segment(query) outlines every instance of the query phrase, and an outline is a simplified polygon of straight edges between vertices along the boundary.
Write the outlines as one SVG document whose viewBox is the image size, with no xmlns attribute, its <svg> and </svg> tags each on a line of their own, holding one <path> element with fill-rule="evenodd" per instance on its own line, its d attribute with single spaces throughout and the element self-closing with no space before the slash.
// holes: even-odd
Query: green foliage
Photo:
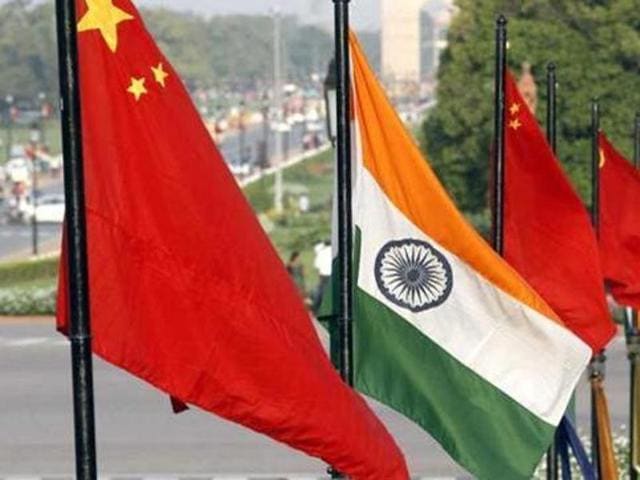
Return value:
<svg viewBox="0 0 640 480">
<path fill-rule="evenodd" d="M 51 96 L 57 93 L 57 64 L 53 2 L 38 3 L 28 0 L 13 0 L 0 6 L 0 98 L 4 99 L 7 94 L 12 94 L 19 98 L 35 98 L 41 91 Z"/>
<path fill-rule="evenodd" d="M 12 288 L 27 285 L 55 283 L 57 277 L 58 263 L 58 258 L 49 258 L 41 260 L 6 263 L 0 265 L 0 288 Z"/>
<path fill-rule="evenodd" d="M 587 199 L 590 189 L 590 99 L 598 96 L 602 106 L 602 127 L 623 152 L 630 156 L 632 149 L 631 137 L 635 112 L 640 106 L 640 89 L 638 83 L 640 64 L 640 11 L 635 0 L 600 1 L 506 0 L 455 0 L 459 11 L 452 23 L 448 37 L 449 45 L 443 54 L 438 77 L 437 106 L 425 122 L 423 146 L 440 176 L 463 210 L 472 213 L 479 213 L 486 208 L 489 160 L 493 130 L 494 41 L 495 19 L 500 12 L 508 16 L 509 48 L 508 66 L 517 74 L 523 62 L 531 63 L 538 87 L 538 118 L 542 126 L 546 115 L 546 64 L 551 61 L 557 65 L 558 86 L 558 155 L 582 196 Z"/>
</svg>

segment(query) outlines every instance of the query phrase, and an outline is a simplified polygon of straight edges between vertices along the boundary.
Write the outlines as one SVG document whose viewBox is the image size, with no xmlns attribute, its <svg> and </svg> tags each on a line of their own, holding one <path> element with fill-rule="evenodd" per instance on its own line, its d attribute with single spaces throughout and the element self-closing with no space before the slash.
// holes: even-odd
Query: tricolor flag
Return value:
<svg viewBox="0 0 640 480">
<path fill-rule="evenodd" d="M 592 351 L 589 346 L 572 333 L 534 290 L 477 234 L 456 208 L 393 109 L 368 64 L 357 40 L 352 34 L 350 43 L 352 64 L 354 164 L 353 186 L 356 278 L 354 323 L 355 387 L 408 416 L 434 436 L 455 460 L 480 479 L 528 479 L 548 446 Z"/>
<path fill-rule="evenodd" d="M 599 353 L 617 332 L 607 306 L 597 239 L 586 208 L 570 183 L 518 88 L 512 75 L 508 72 L 506 80 L 506 108 L 505 128 L 506 148 L 504 192 L 504 257 L 543 298 L 573 332 L 592 348 L 594 353 Z"/>
<path fill-rule="evenodd" d="M 407 480 L 405 461 L 392 438 L 360 396 L 343 383 L 328 360 L 299 294 L 204 126 L 180 79 L 146 30 L 131 0 L 77 0 L 81 103 L 82 109 L 91 315 L 94 353 L 180 400 L 231 420 L 323 460 L 357 480 Z M 69 324 L 66 283 L 66 262 L 61 263 L 58 327 L 66 332 Z"/>
<path fill-rule="evenodd" d="M 621 155 L 608 140 L 604 133 L 599 133 L 600 161 L 600 223 L 599 227 L 600 243 L 600 252 L 602 259 L 604 275 L 611 293 L 620 304 L 640 309 L 640 171 Z"/>
</svg>

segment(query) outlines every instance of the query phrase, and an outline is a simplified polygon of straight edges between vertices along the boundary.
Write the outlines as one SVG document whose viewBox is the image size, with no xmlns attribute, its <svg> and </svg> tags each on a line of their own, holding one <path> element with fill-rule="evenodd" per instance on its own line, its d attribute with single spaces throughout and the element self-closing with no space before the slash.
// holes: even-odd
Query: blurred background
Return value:
<svg viewBox="0 0 640 480">
<path fill-rule="evenodd" d="M 509 16 L 509 64 L 519 78 L 540 120 L 545 120 L 545 68 L 553 60 L 558 67 L 559 157 L 585 199 L 590 192 L 589 100 L 598 95 L 603 105 L 602 123 L 614 142 L 630 155 L 634 113 L 640 106 L 640 11 L 635 0 L 602 1 L 416 0 L 351 0 L 352 24 L 400 115 L 462 210 L 485 235 L 489 230 L 487 186 L 493 116 L 494 21 L 499 12 Z M 184 81 L 206 125 L 312 310 L 318 304 L 318 286 L 327 273 L 333 171 L 331 99 L 336 86 L 330 66 L 333 48 L 331 0 L 233 0 L 141 0 L 136 3 L 148 27 Z M 71 399 L 67 344 L 53 332 L 58 253 L 64 207 L 58 104 L 56 41 L 53 1 L 0 0 L 0 406 L 0 475 L 68 474 L 72 469 Z M 98 361 L 96 371 L 99 453 L 103 470 L 113 474 L 322 473 L 323 465 L 228 423 L 194 412 L 173 418 L 166 399 L 141 383 Z M 375 405 L 401 444 L 416 475 L 463 475 L 425 434 L 394 413 Z M 626 423 L 624 343 L 617 340 L 611 351 L 609 386 L 614 427 L 622 437 Z M 588 419 L 587 390 L 578 397 L 579 418 Z"/>
</svg>

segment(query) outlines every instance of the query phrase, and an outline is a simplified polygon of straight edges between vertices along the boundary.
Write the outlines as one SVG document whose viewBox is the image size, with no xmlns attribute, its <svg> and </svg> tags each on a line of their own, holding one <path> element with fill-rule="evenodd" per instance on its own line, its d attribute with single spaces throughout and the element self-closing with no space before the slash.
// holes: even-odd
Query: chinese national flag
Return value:
<svg viewBox="0 0 640 480">
<path fill-rule="evenodd" d="M 406 480 L 408 476 L 403 457 L 392 438 L 360 396 L 343 383 L 328 360 L 297 291 L 199 117 L 180 79 L 146 30 L 137 11 L 130 0 L 77 0 L 88 238 L 93 349 L 96 354 L 178 399 L 250 428 L 323 460 L 355 479 Z M 61 331 L 69 329 L 65 265 L 63 261 L 57 320 Z"/>
<path fill-rule="evenodd" d="M 599 137 L 601 159 L 600 182 L 600 249 L 605 279 L 614 298 L 621 304 L 640 309 L 640 172 L 631 165 L 612 145 L 602 132 Z"/>
<path fill-rule="evenodd" d="M 506 85 L 507 117 L 505 126 L 506 134 L 504 248 L 505 258 L 549 304 L 570 329 L 597 352 L 603 349 L 616 332 L 607 307 L 597 242 L 587 211 L 565 175 L 540 129 L 535 118 L 522 97 L 512 76 L 508 73 Z"/>
</svg>

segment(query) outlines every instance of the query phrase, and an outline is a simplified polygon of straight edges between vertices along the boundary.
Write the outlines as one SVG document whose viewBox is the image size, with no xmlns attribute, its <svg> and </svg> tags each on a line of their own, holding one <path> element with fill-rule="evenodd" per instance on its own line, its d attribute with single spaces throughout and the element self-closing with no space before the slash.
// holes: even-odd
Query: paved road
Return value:
<svg viewBox="0 0 640 480">
<path fill-rule="evenodd" d="M 240 427 L 203 412 L 193 411 L 177 416 L 171 414 L 167 397 L 147 385 L 97 359 L 95 366 L 95 376 L 99 459 L 101 472 L 108 474 L 245 474 L 290 473 L 316 475 L 325 471 L 323 464 Z M 53 333 L 50 325 L 0 324 L 0 475 L 19 475 L 70 474 L 73 465 L 69 350 L 65 341 Z M 375 403 L 374 408 L 388 426 L 407 456 L 413 475 L 434 477 L 464 475 L 421 430 L 390 410 Z M 622 341 L 616 341 L 610 351 L 609 369 L 607 382 L 614 427 L 626 422 L 627 365 Z M 588 391 L 582 386 L 578 398 L 579 420 L 587 433 Z"/>
</svg>

